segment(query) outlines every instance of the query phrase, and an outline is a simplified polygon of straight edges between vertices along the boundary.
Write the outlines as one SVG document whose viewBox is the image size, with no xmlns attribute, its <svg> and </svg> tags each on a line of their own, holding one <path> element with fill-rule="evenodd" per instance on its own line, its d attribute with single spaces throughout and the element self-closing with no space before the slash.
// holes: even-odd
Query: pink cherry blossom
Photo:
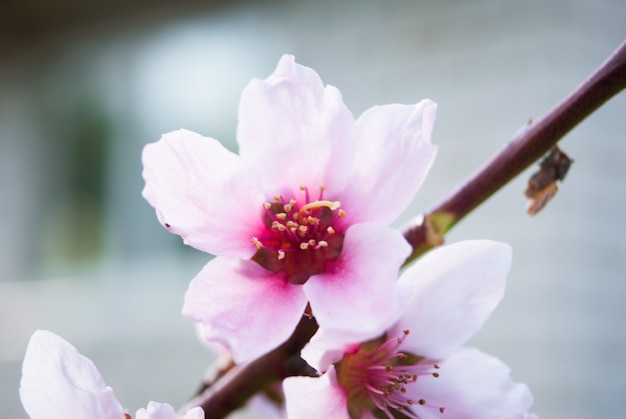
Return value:
<svg viewBox="0 0 626 419">
<path fill-rule="evenodd" d="M 325 86 L 314 70 L 295 63 L 293 56 L 282 56 L 274 73 L 265 80 L 253 80 L 242 92 L 237 133 L 239 155 L 230 152 L 217 141 L 186 130 L 171 132 L 143 149 L 145 187 L 142 194 L 156 210 L 158 219 L 169 231 L 180 235 L 186 244 L 217 256 L 193 279 L 186 294 L 183 315 L 203 325 L 203 338 L 220 342 L 230 349 L 236 362 L 242 362 L 261 355 L 282 343 L 292 332 L 303 313 L 312 314 L 321 326 L 377 330 L 397 314 L 389 310 L 396 298 L 394 282 L 399 269 L 410 249 L 400 233 L 387 227 L 409 204 L 433 162 L 436 148 L 429 143 L 437 106 L 427 99 L 415 105 L 391 105 L 372 107 L 355 120 L 335 87 Z"/>
<path fill-rule="evenodd" d="M 32 419 L 84 418 L 97 419 L 130 419 L 117 399 L 111 387 L 107 386 L 92 361 L 82 355 L 70 344 L 52 332 L 40 330 L 34 333 L 29 342 L 23 363 L 20 390 L 20 397 L 25 410 Z M 177 416 L 173 408 L 168 404 L 149 402 L 147 409 L 138 409 L 135 419 L 204 419 L 204 413 L 200 407 L 190 409 L 184 416 Z"/>
<path fill-rule="evenodd" d="M 319 378 L 293 377 L 284 380 L 287 413 L 289 418 L 367 418 L 381 413 L 392 419 L 397 411 L 410 418 L 500 419 L 536 417 L 528 412 L 533 397 L 525 384 L 515 384 L 510 377 L 510 370 L 499 360 L 475 349 L 462 347 L 469 337 L 476 333 L 502 298 L 511 259 L 511 251 L 507 245 L 488 241 L 467 241 L 436 249 L 410 267 L 401 275 L 398 286 L 404 299 L 402 313 L 395 322 L 379 332 L 377 337 L 359 340 L 356 332 L 320 329 L 303 352 L 303 357 L 312 365 L 324 372 Z"/>
</svg>

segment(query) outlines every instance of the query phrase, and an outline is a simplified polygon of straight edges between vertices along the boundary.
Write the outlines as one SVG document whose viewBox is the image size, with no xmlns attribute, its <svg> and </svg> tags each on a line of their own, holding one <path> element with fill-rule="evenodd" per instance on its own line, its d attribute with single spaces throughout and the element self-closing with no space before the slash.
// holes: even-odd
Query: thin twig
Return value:
<svg viewBox="0 0 626 419">
<path fill-rule="evenodd" d="M 475 208 L 546 153 L 563 137 L 578 124 L 607 101 L 626 87 L 626 42 L 624 42 L 589 78 L 552 110 L 535 122 L 531 123 L 513 139 L 501 152 L 496 155 L 459 188 L 424 216 L 421 224 L 409 229 L 403 234 L 414 250 L 405 263 L 415 259 L 420 255 L 443 242 L 443 236 L 446 232 Z"/>
<path fill-rule="evenodd" d="M 300 357 L 300 351 L 315 333 L 318 328 L 317 322 L 308 316 L 304 315 L 290 338 L 274 350 L 249 363 L 235 366 L 229 370 L 202 393 L 190 400 L 182 410 L 184 411 L 195 406 L 201 406 L 206 413 L 206 418 L 223 418 L 233 411 L 243 406 L 250 397 L 259 392 L 269 388 L 274 383 L 279 382 L 290 376 L 314 376 L 318 373 Z"/>
</svg>

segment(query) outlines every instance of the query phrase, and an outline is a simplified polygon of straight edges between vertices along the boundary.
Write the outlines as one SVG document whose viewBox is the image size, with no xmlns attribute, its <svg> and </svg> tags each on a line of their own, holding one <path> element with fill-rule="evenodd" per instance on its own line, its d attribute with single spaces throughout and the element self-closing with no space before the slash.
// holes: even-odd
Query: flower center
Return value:
<svg viewBox="0 0 626 419">
<path fill-rule="evenodd" d="M 372 411 L 375 417 L 384 417 L 393 418 L 398 416 L 393 413 L 400 413 L 402 417 L 419 419 L 418 415 L 413 412 L 412 408 L 415 404 L 430 408 L 443 414 L 446 408 L 432 405 L 423 398 L 415 397 L 415 391 L 407 391 L 408 387 L 417 382 L 419 377 L 430 378 L 439 378 L 439 365 L 428 361 L 421 357 L 402 352 L 398 349 L 410 331 L 406 330 L 401 337 L 392 338 L 385 341 L 385 337 L 362 343 L 354 353 L 346 354 L 336 365 L 338 381 L 347 392 L 349 413 L 352 418 L 361 418 L 366 411 Z"/>
<path fill-rule="evenodd" d="M 342 250 L 344 235 L 335 230 L 337 218 L 345 216 L 345 212 L 340 207 L 340 201 L 325 200 L 323 195 L 325 188 L 321 185 L 318 198 L 311 201 L 307 187 L 301 186 L 300 190 L 304 193 L 304 200 L 286 199 L 282 196 L 275 196 L 273 202 L 265 202 L 264 207 L 264 213 L 265 228 L 259 236 L 251 239 L 252 244 L 256 246 L 257 250 L 252 259 L 271 272 L 278 272 L 283 271 L 287 273 L 289 281 L 294 284 L 304 284 L 310 276 L 325 272 L 326 262 L 337 259 Z"/>
</svg>

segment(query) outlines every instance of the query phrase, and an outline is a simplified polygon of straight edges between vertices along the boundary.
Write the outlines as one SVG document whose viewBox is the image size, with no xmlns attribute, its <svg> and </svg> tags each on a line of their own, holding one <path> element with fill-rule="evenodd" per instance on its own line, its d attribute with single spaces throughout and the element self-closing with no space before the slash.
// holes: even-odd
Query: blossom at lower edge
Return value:
<svg viewBox="0 0 626 419">
<path fill-rule="evenodd" d="M 528 412 L 533 400 L 527 385 L 512 382 L 509 368 L 497 359 L 472 348 L 463 348 L 464 343 L 478 331 L 502 298 L 511 259 L 510 246 L 490 241 L 465 241 L 433 250 L 407 269 L 397 283 L 403 297 L 402 313 L 393 323 L 380 330 L 377 336 L 368 336 L 350 331 L 320 329 L 303 351 L 302 357 L 323 373 L 320 377 L 290 377 L 283 382 L 288 417 L 293 419 L 325 417 L 342 418 L 369 418 L 376 412 L 392 418 L 398 411 L 408 418 L 503 419 L 525 419 L 537 417 Z"/>
<path fill-rule="evenodd" d="M 69 343 L 54 333 L 39 329 L 32 335 L 27 348 L 22 368 L 22 375 L 19 392 L 23 406 L 31 419 L 83 418 L 98 419 L 126 419 L 130 418 L 116 397 L 112 388 L 106 385 L 102 377 L 92 361 L 82 355 Z M 148 406 L 137 411 L 134 419 L 204 419 L 204 413 L 200 407 L 191 409 L 182 416 L 177 416 L 171 405 L 151 401 Z"/>
</svg>

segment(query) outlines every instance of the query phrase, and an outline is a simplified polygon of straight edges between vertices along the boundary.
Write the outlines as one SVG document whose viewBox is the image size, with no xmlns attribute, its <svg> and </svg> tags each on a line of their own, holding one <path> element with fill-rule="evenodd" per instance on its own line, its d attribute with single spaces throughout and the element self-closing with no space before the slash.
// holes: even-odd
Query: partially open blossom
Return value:
<svg viewBox="0 0 626 419">
<path fill-rule="evenodd" d="M 111 387 L 107 386 L 92 361 L 80 354 L 71 344 L 49 331 L 39 330 L 34 333 L 29 342 L 23 363 L 20 390 L 20 397 L 25 410 L 32 419 L 84 418 L 97 419 L 131 419 L 130 415 L 124 412 Z M 204 419 L 204 411 L 199 407 L 191 409 L 183 416 L 177 416 L 171 405 L 161 403 L 150 402 L 146 409 L 141 409 L 136 412 L 135 419 Z"/>
<path fill-rule="evenodd" d="M 314 418 L 323 417 L 342 418 L 397 417 L 398 412 L 409 418 L 500 419 L 536 417 L 527 412 L 533 401 L 527 386 L 512 382 L 508 368 L 499 360 L 475 349 L 462 347 L 469 337 L 476 333 L 502 298 L 511 257 L 508 245 L 487 241 L 467 241 L 439 248 L 426 255 L 402 274 L 398 283 L 404 297 L 403 312 L 395 322 L 379 332 L 377 337 L 357 340 L 358 333 L 320 329 L 303 352 L 303 357 L 312 365 L 324 372 L 320 378 L 292 377 L 284 380 L 287 412 L 289 418 Z"/>
<path fill-rule="evenodd" d="M 171 232 L 181 235 L 186 244 L 217 256 L 194 278 L 185 297 L 183 315 L 203 325 L 203 338 L 220 342 L 229 348 L 238 363 L 265 353 L 286 340 L 304 312 L 314 315 L 321 327 L 354 328 L 372 331 L 395 316 L 395 278 L 410 249 L 400 233 L 387 227 L 408 205 L 432 164 L 436 148 L 429 143 L 437 106 L 427 99 L 415 105 L 391 105 L 372 107 L 355 120 L 335 87 L 325 86 L 314 70 L 295 63 L 293 56 L 283 56 L 273 74 L 265 80 L 254 80 L 242 91 L 237 134 L 239 155 L 230 152 L 217 141 L 186 130 L 171 132 L 144 148 L 143 157 L 145 186 L 143 195 L 156 210 L 159 221 Z"/>
</svg>

